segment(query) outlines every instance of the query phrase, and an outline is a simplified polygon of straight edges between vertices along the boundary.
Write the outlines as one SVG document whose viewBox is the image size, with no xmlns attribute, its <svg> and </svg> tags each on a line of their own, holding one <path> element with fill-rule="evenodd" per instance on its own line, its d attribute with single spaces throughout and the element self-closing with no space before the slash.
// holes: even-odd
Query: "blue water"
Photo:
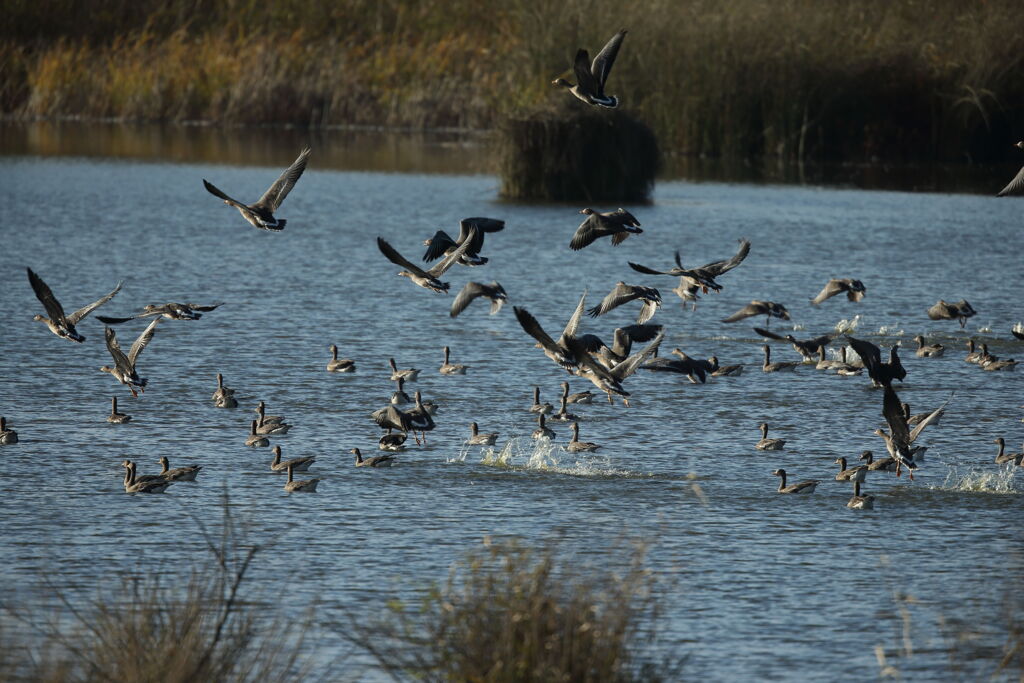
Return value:
<svg viewBox="0 0 1024 683">
<path fill-rule="evenodd" d="M 600 567 L 626 536 L 650 542 L 649 566 L 673 587 L 663 596 L 662 641 L 687 660 L 685 673 L 704 680 L 871 680 L 879 675 L 875 646 L 910 680 L 950 678 L 940 619 L 954 615 L 998 645 L 1005 597 L 1020 590 L 1022 473 L 1002 472 L 993 462 L 999 435 L 1016 451 L 1024 439 L 1022 373 L 990 373 L 962 361 L 968 336 L 987 343 L 997 356 L 1024 357 L 1024 347 L 1008 331 L 1023 315 L 1020 280 L 1024 201 L 995 197 L 673 182 L 660 183 L 651 206 L 630 207 L 645 229 L 615 249 L 605 239 L 577 253 L 567 249 L 581 206 L 500 203 L 496 177 L 319 171 L 315 153 L 308 170 L 277 214 L 290 222 L 282 233 L 258 232 L 202 188 L 203 177 L 240 199 L 254 201 L 292 158 L 272 168 L 27 157 L 0 157 L 5 214 L 0 265 L 0 407 L 22 442 L 0 448 L 1 577 L 9 584 L 34 585 L 44 572 L 91 596 L 104 578 L 121 571 L 185 572 L 204 551 L 190 514 L 216 521 L 224 488 L 252 540 L 269 545 L 254 570 L 259 581 L 298 576 L 286 602 L 376 614 L 389 598 L 416 596 L 487 536 L 516 536 L 538 543 L 553 536 Z M 584 289 L 594 305 L 619 281 L 660 287 L 665 304 L 654 319 L 667 329 L 662 348 L 747 366 L 742 376 L 692 385 L 682 377 L 640 372 L 626 381 L 632 405 L 575 405 L 583 439 L 603 444 L 596 454 L 566 454 L 569 426 L 555 423 L 555 446 L 534 447 L 529 406 L 535 384 L 552 404 L 565 378 L 576 392 L 594 387 L 551 363 L 517 324 L 510 305 L 526 306 L 556 338 Z M 865 377 L 837 377 L 802 366 L 793 373 L 763 374 L 757 318 L 729 325 L 718 322 L 753 299 L 781 301 L 794 319 L 770 327 L 805 339 L 855 319 L 856 334 L 885 346 L 901 341 L 908 378 L 897 390 L 917 413 L 936 407 L 956 392 L 943 420 L 920 438 L 930 449 L 914 480 L 872 473 L 865 490 L 877 496 L 875 511 L 848 511 L 849 485 L 833 482 L 834 458 L 885 449 L 872 430 L 881 424 L 881 395 Z M 92 316 L 80 324 L 84 345 L 58 339 L 31 317 L 42 310 L 25 278 L 26 265 L 39 272 L 70 312 L 125 281 L 124 289 L 99 313 L 124 316 L 151 302 L 225 303 L 196 322 L 162 321 L 138 365 L 150 386 L 137 400 L 98 367 L 109 362 L 101 324 Z M 487 267 L 449 270 L 453 295 L 468 279 L 502 282 L 512 301 L 495 317 L 480 300 L 455 320 L 446 314 L 452 299 L 416 287 L 377 251 L 377 235 L 418 263 L 423 240 L 441 227 L 455 235 L 460 217 L 502 217 L 507 229 L 486 237 Z M 348 449 L 374 454 L 379 431 L 368 415 L 391 396 L 387 358 L 423 371 L 414 389 L 441 406 L 426 446 L 409 448 L 390 471 L 355 469 Z M 243 445 L 258 399 L 296 426 L 274 442 L 289 456 L 316 455 L 317 494 L 288 496 L 269 467 L 270 451 Z M 728 258 L 742 236 L 754 243 L 746 263 L 721 278 L 723 292 L 704 296 L 694 313 L 671 293 L 677 279 L 636 274 L 626 261 L 667 269 L 677 248 L 688 265 Z M 164 496 L 125 495 L 119 464 L 127 456 L 152 473 L 161 454 L 176 464 L 203 464 L 197 484 L 176 483 Z M 859 277 L 869 290 L 860 305 L 838 296 L 815 308 L 808 302 L 831 277 Z M 969 301 L 979 312 L 962 331 L 955 321 L 930 321 L 924 312 L 939 299 Z M 822 482 L 811 497 L 778 496 L 776 467 Z M 633 303 L 581 326 L 605 339 L 637 314 Z M 913 655 L 905 657 L 895 594 L 911 595 Z M 238 393 L 240 409 L 215 409 L 210 400 L 218 371 Z M 493 453 L 463 446 L 473 420 L 501 437 Z M 916 359 L 911 338 L 919 333 L 948 347 L 942 359 Z M 359 365 L 353 376 L 325 373 L 331 343 Z M 462 377 L 438 374 L 444 344 L 471 369 Z M 756 451 L 761 420 L 788 445 L 781 453 Z M 113 395 L 134 419 L 124 426 L 104 422 Z M 145 326 L 138 321 L 116 327 L 123 347 Z M 992 658 L 971 663 L 970 679 L 994 671 Z M 798 360 L 787 344 L 775 344 L 772 360 Z"/>
</svg>

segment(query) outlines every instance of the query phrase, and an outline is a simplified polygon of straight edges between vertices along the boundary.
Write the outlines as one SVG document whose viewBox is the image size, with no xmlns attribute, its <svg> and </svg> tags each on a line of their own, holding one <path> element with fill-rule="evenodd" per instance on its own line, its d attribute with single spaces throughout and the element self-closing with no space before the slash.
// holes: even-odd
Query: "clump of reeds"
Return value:
<svg viewBox="0 0 1024 683">
<path fill-rule="evenodd" d="M 82 602 L 60 587 L 50 586 L 59 606 L 55 611 L 42 606 L 7 608 L 0 629 L 0 676 L 6 680 L 75 681 L 144 681 L 168 683 L 203 681 L 299 681 L 303 675 L 300 654 L 306 626 L 275 617 L 276 610 L 254 601 L 248 575 L 260 548 L 246 544 L 232 521 L 225 500 L 223 532 L 218 542 L 204 532 L 209 551 L 209 562 L 195 569 L 183 585 L 174 585 L 156 576 L 125 576 L 101 587 L 97 597 Z"/>
<path fill-rule="evenodd" d="M 660 160 L 658 146 L 654 134 L 649 127 L 623 111 L 599 109 L 572 101 L 567 101 L 558 106 L 536 109 L 525 115 L 513 115 L 500 125 L 498 140 L 502 196 L 511 199 L 562 201 L 617 201 L 635 203 L 649 201 Z"/>
<path fill-rule="evenodd" d="M 511 541 L 487 544 L 453 569 L 446 584 L 431 589 L 418 611 L 392 603 L 390 615 L 375 624 L 357 623 L 349 633 L 353 641 L 370 652 L 384 670 L 395 676 L 415 679 L 489 682 L 508 681 L 582 682 L 679 680 L 679 665 L 656 660 L 646 649 L 655 641 L 658 612 L 652 577 L 644 568 L 644 548 L 636 548 L 625 571 L 586 569 L 557 552 L 553 545 L 534 551 Z"/>
</svg>

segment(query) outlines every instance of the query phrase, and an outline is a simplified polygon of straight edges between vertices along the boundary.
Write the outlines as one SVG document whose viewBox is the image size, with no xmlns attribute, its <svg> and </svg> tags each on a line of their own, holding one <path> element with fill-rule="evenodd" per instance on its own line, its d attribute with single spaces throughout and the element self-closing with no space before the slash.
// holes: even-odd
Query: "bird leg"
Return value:
<svg viewBox="0 0 1024 683">
<path fill-rule="evenodd" d="M 609 404 L 613 404 L 614 402 L 612 396 L 611 391 L 607 390 L 606 391 L 607 398 Z"/>
<path fill-rule="evenodd" d="M 134 398 L 138 398 L 138 394 L 134 388 L 130 385 L 128 385 L 131 392 Z"/>
</svg>

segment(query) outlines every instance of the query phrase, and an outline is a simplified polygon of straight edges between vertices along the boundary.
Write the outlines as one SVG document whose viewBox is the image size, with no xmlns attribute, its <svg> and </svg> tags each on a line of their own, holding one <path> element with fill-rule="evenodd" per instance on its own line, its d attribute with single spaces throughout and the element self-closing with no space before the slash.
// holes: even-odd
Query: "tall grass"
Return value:
<svg viewBox="0 0 1024 683">
<path fill-rule="evenodd" d="M 492 127 L 506 115 L 569 95 L 548 85 L 553 76 L 567 68 L 578 45 L 596 51 L 618 27 L 630 30 L 609 85 L 630 110 L 653 127 L 667 152 L 698 155 L 795 159 L 991 159 L 1009 156 L 1009 144 L 1024 132 L 1024 82 L 1018 77 L 1024 60 L 1024 32 L 1019 31 L 1020 5 L 1014 0 L 916 0 L 821 2 L 814 0 L 640 0 L 625 6 L 613 0 L 531 0 L 430 2 L 357 0 L 339 3 L 238 0 L 112 0 L 97 7 L 71 0 L 10 0 L 0 34 L 0 63 L 5 68 L 0 102 L 5 112 L 21 116 L 93 116 L 172 121 L 200 118 L 226 123 L 269 123 Z"/>
<path fill-rule="evenodd" d="M 659 601 L 654 580 L 644 565 L 644 548 L 629 550 L 630 563 L 620 572 L 582 567 L 554 545 L 531 549 L 512 541 L 489 543 L 454 568 L 445 584 L 432 589 L 417 608 L 392 602 L 389 615 L 375 623 L 357 622 L 347 632 L 352 641 L 372 654 L 383 669 L 399 679 L 492 682 L 544 681 L 552 683 L 680 680 L 681 661 L 669 662 L 654 656 L 649 649 L 657 640 Z"/>
</svg>

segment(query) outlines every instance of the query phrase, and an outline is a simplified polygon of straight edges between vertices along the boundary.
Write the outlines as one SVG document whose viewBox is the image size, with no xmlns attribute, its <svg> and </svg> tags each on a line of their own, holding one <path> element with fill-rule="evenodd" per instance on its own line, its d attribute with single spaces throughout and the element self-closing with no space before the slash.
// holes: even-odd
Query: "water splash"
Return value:
<svg viewBox="0 0 1024 683">
<path fill-rule="evenodd" d="M 547 439 L 535 440 L 526 436 L 510 438 L 499 450 L 491 448 L 482 449 L 480 463 L 482 465 L 520 471 L 550 472 L 575 476 L 593 477 L 650 476 L 646 474 L 613 466 L 610 457 L 593 453 L 569 453 L 561 446 Z M 470 447 L 464 447 L 457 456 L 450 458 L 447 462 L 465 462 Z"/>
<path fill-rule="evenodd" d="M 890 326 L 882 325 L 878 330 L 877 334 L 880 336 L 904 336 L 904 329 L 898 329 L 894 326 Z"/>
<path fill-rule="evenodd" d="M 841 320 L 835 324 L 834 331 L 838 334 L 849 334 L 855 332 L 862 318 L 861 314 L 856 314 L 853 318 Z"/>
<path fill-rule="evenodd" d="M 989 325 L 983 325 L 977 329 L 978 333 L 992 333 L 993 331 L 992 327 Z"/>
<path fill-rule="evenodd" d="M 1014 466 L 997 469 L 980 469 L 970 468 L 962 471 L 954 466 L 949 469 L 945 480 L 942 485 L 934 488 L 953 491 L 1007 494 L 1016 494 L 1021 492 L 1015 486 L 1014 476 L 1019 467 Z"/>
</svg>

